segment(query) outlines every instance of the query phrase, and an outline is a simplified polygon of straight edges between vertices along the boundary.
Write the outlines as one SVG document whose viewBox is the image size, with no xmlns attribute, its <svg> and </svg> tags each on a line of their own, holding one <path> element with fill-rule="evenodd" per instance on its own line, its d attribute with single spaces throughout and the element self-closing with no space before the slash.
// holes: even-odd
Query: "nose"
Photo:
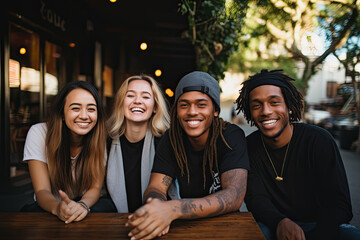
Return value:
<svg viewBox="0 0 360 240">
<path fill-rule="evenodd" d="M 190 115 L 197 115 L 198 112 L 196 107 L 195 104 L 191 104 L 189 108 L 188 113 Z"/>
<path fill-rule="evenodd" d="M 136 103 L 141 103 L 141 99 L 142 100 L 140 95 L 136 95 L 134 101 Z"/>
<path fill-rule="evenodd" d="M 262 108 L 262 114 L 264 115 L 268 115 L 272 113 L 271 105 L 270 107 L 268 104 L 264 104 Z"/>
<path fill-rule="evenodd" d="M 82 119 L 87 119 L 88 117 L 88 113 L 86 108 L 85 108 L 81 109 L 81 110 L 79 114 L 79 117 Z"/>
</svg>

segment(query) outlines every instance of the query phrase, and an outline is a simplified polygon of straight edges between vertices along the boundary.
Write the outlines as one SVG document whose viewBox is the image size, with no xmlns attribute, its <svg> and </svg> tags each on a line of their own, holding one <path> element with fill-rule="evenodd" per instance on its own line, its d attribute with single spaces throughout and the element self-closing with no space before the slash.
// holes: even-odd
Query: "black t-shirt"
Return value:
<svg viewBox="0 0 360 240">
<path fill-rule="evenodd" d="M 183 140 L 188 162 L 190 177 L 190 181 L 188 184 L 188 177 L 184 166 L 184 176 L 181 175 L 181 170 L 177 163 L 173 149 L 171 145 L 168 130 L 159 143 L 158 149 L 156 152 L 152 172 L 161 173 L 166 175 L 172 177 L 173 181 L 177 179 L 180 189 L 180 196 L 183 198 L 197 198 L 206 196 L 222 189 L 220 179 L 221 174 L 229 170 L 238 168 L 249 169 L 249 165 L 246 146 L 245 136 L 243 130 L 235 124 L 229 124 L 223 134 L 226 141 L 232 150 L 228 148 L 220 137 L 217 140 L 217 147 L 219 172 L 218 173 L 214 162 L 212 171 L 214 172 L 214 181 L 212 178 L 210 170 L 208 165 L 205 166 L 206 176 L 205 189 L 204 187 L 203 166 L 203 151 L 194 151 L 185 133 Z"/>
<path fill-rule="evenodd" d="M 124 134 L 120 137 L 121 149 L 123 158 L 123 162 L 125 179 L 125 183 L 127 196 L 128 208 L 129 212 L 133 212 L 142 205 L 141 180 L 141 164 L 141 159 L 143 146 L 145 137 L 140 142 L 133 143 L 129 142 Z"/>
<path fill-rule="evenodd" d="M 295 122 L 292 138 L 289 147 L 283 174 L 283 181 L 275 181 L 276 176 L 262 144 L 259 130 L 246 137 L 251 168 L 249 173 L 247 191 L 245 199 L 248 208 L 253 214 L 256 220 L 262 222 L 275 231 L 279 221 L 286 216 L 294 221 L 309 222 L 318 222 L 317 228 L 311 233 L 307 234 L 307 239 L 318 234 L 325 238 L 325 233 L 332 237 L 336 236 L 336 226 L 342 223 L 346 223 L 352 218 L 349 190 L 346 176 L 342 160 L 337 146 L 331 135 L 325 130 L 315 126 Z M 272 149 L 267 145 L 268 151 L 278 173 L 280 173 L 286 148 Z"/>
<path fill-rule="evenodd" d="M 142 206 L 142 201 L 143 201 L 142 197 L 141 184 L 141 160 L 144 142 L 145 138 L 144 138 L 138 142 L 134 143 L 129 142 L 124 134 L 120 137 L 121 149 L 122 153 L 124 170 L 126 191 L 127 195 L 128 209 L 129 212 L 133 212 L 137 209 Z M 155 150 L 157 145 L 160 140 L 158 137 L 154 137 Z"/>
</svg>

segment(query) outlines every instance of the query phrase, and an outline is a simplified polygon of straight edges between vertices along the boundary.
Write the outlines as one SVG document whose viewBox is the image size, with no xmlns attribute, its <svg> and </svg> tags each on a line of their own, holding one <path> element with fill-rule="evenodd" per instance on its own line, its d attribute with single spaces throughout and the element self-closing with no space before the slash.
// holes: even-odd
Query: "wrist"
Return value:
<svg viewBox="0 0 360 240">
<path fill-rule="evenodd" d="M 82 207 L 86 209 L 88 213 L 91 211 L 88 205 L 83 201 L 79 201 L 76 203 L 79 203 Z"/>
</svg>

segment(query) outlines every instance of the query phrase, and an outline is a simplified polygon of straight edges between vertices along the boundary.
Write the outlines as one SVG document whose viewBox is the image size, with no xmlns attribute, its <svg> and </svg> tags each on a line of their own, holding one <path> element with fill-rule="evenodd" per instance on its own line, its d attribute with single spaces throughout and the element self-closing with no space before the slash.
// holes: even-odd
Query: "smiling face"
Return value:
<svg viewBox="0 0 360 240">
<path fill-rule="evenodd" d="M 95 126 L 97 122 L 97 117 L 98 115 L 96 102 L 94 98 L 91 93 L 83 89 L 79 88 L 71 91 L 67 96 L 65 101 L 64 110 L 64 119 L 65 123 L 70 130 L 73 137 L 77 138 L 85 135 L 89 133 Z"/>
<path fill-rule="evenodd" d="M 124 115 L 128 123 L 147 123 L 151 117 L 155 110 L 154 108 L 155 104 L 153 93 L 150 83 L 144 80 L 134 80 L 129 83 L 127 91 L 125 97 L 123 105 L 124 111 Z"/>
<path fill-rule="evenodd" d="M 251 117 L 255 124 L 265 137 L 274 139 L 282 136 L 282 134 L 286 128 L 291 128 L 289 122 L 289 112 L 282 93 L 280 87 L 272 85 L 263 85 L 253 89 L 250 93 L 250 97 L 249 97 Z"/>
<path fill-rule="evenodd" d="M 214 116 L 218 116 L 219 113 L 215 111 L 214 105 L 210 97 L 203 93 L 196 91 L 192 91 L 184 93 L 180 96 L 177 102 L 177 117 L 181 127 L 183 128 L 192 143 L 195 141 L 199 143 L 204 146 L 207 140 L 209 133 L 209 129 L 213 120 Z"/>
</svg>

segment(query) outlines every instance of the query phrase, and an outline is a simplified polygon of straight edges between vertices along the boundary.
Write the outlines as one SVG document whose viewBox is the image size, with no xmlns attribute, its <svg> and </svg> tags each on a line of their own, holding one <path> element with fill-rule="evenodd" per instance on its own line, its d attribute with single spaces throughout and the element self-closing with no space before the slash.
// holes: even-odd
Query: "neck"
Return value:
<svg viewBox="0 0 360 240">
<path fill-rule="evenodd" d="M 290 141 L 292 137 L 293 133 L 293 125 L 290 123 L 288 123 L 286 127 L 284 129 L 282 133 L 278 137 L 269 139 L 269 138 L 264 137 L 264 142 L 272 148 L 275 149 L 280 148 L 288 144 Z"/>
<path fill-rule="evenodd" d="M 125 136 L 129 142 L 133 143 L 138 142 L 144 138 L 146 134 L 148 122 L 144 122 L 146 123 L 137 124 L 131 123 L 126 123 L 126 127 Z"/>
<path fill-rule="evenodd" d="M 193 137 L 187 136 L 191 144 L 193 150 L 198 151 L 204 149 L 209 136 L 209 130 L 206 130 L 208 131 L 202 134 L 202 135 L 197 137 Z"/>
</svg>

